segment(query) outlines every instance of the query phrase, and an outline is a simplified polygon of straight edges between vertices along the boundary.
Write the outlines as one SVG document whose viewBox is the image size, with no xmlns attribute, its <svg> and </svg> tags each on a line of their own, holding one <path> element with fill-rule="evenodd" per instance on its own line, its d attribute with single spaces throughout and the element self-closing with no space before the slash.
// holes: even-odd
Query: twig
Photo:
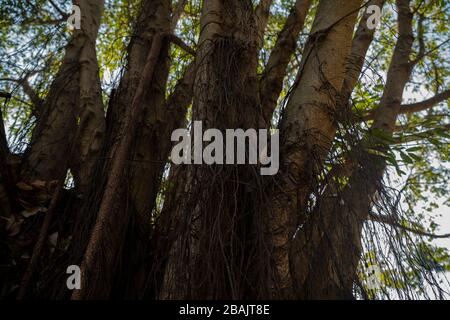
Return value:
<svg viewBox="0 0 450 320">
<path fill-rule="evenodd" d="M 424 236 L 432 238 L 450 238 L 450 234 L 445 234 L 439 235 L 415 229 L 405 226 L 402 225 L 392 217 L 390 216 L 381 215 L 370 213 L 369 216 L 369 220 L 381 223 L 387 224 L 393 227 L 397 228 L 422 236 Z"/>
</svg>

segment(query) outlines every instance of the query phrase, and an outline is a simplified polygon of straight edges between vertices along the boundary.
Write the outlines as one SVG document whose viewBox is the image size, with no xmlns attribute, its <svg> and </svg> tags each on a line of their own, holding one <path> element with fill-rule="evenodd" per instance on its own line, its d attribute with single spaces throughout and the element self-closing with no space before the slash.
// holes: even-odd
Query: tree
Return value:
<svg viewBox="0 0 450 320">
<path fill-rule="evenodd" d="M 224 0 L 144 0 L 72 1 L 81 12 L 80 29 L 66 30 L 66 22 L 72 12 L 59 1 L 35 1 L 31 3 L 3 0 L 0 32 L 2 60 L 0 90 L 5 101 L 0 124 L 0 195 L 2 251 L 2 296 L 22 298 L 37 296 L 71 299 L 116 298 L 181 299 L 322 299 L 389 298 L 443 297 L 447 283 L 442 272 L 450 268 L 448 251 L 432 242 L 441 236 L 431 215 L 417 209 L 423 204 L 430 213 L 437 202 L 448 197 L 448 113 L 449 89 L 447 5 L 435 0 L 348 0 L 344 1 Z M 275 176 L 260 176 L 259 164 L 174 165 L 170 158 L 173 130 L 190 127 L 194 121 L 202 121 L 203 129 L 280 129 L 280 169 Z M 82 288 L 71 291 L 66 286 L 67 266 L 80 266 Z M 374 288 L 368 281 L 368 271 L 376 267 L 378 286 Z M 380 18 L 374 8 L 384 9 Z"/>
</svg>

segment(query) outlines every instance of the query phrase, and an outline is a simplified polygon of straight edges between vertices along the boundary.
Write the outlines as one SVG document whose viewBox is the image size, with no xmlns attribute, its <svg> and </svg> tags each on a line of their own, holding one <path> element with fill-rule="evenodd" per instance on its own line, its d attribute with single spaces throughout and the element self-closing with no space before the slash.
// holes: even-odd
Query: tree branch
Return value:
<svg viewBox="0 0 450 320">
<path fill-rule="evenodd" d="M 36 114 L 39 115 L 41 111 L 43 102 L 43 99 L 40 98 L 31 86 L 29 82 L 27 77 L 23 79 L 19 81 L 19 82 L 23 89 L 25 93 L 30 99 L 35 108 Z"/>
<path fill-rule="evenodd" d="M 420 14 L 418 21 L 418 35 L 419 47 L 419 51 L 418 56 L 421 57 L 425 55 L 425 51 L 424 32 L 423 23 L 424 19 L 424 15 L 422 14 Z"/>
<path fill-rule="evenodd" d="M 442 131 L 446 131 L 450 130 L 450 124 L 449 124 L 442 127 L 434 128 L 430 130 L 420 132 L 413 134 L 402 136 L 398 136 L 393 138 L 393 140 L 392 144 L 402 144 L 410 142 L 418 141 L 432 137 L 442 132 Z"/>
<path fill-rule="evenodd" d="M 36 115 L 39 115 L 42 106 L 44 101 L 38 95 L 35 91 L 31 86 L 28 80 L 29 77 L 35 73 L 35 72 L 27 74 L 23 79 L 4 78 L 0 79 L 0 81 L 9 81 L 18 83 L 23 89 L 24 93 L 28 96 L 31 102 L 35 109 Z"/>
<path fill-rule="evenodd" d="M 450 234 L 445 234 L 439 235 L 419 230 L 405 226 L 399 223 L 394 217 L 370 213 L 368 217 L 369 220 L 380 223 L 387 224 L 393 227 L 409 232 L 422 236 L 424 236 L 432 238 L 450 238 Z"/>
<path fill-rule="evenodd" d="M 32 19 L 23 21 L 23 22 L 20 24 L 24 26 L 29 25 L 57 25 L 62 23 L 66 21 L 66 19 L 65 18 L 55 19 L 45 20 L 37 18 L 36 19 Z"/>
<path fill-rule="evenodd" d="M 306 16 L 311 4 L 311 0 L 297 0 L 294 6 L 291 10 L 283 28 L 279 34 L 275 45 L 270 55 L 269 60 L 266 66 L 260 81 L 260 87 L 262 107 L 264 119 L 269 123 L 273 112 L 276 106 L 279 95 L 281 91 L 286 69 L 296 48 L 296 42 L 299 34 L 303 27 Z"/>
<path fill-rule="evenodd" d="M 180 38 L 177 36 L 173 34 L 171 34 L 167 36 L 167 38 L 168 40 L 182 49 L 186 52 L 195 57 L 196 51 L 193 49 L 188 45 Z"/>
<path fill-rule="evenodd" d="M 402 105 L 398 113 L 399 114 L 409 114 L 418 112 L 426 110 L 432 108 L 437 105 L 437 104 L 450 98 L 450 90 L 446 90 L 431 98 L 420 102 L 409 104 Z M 375 111 L 371 111 L 371 112 L 362 118 L 362 120 L 366 121 L 375 120 Z"/>
<path fill-rule="evenodd" d="M 62 19 L 67 19 L 69 15 L 67 13 L 60 9 L 58 5 L 56 5 L 56 4 L 53 0 L 49 0 L 50 3 L 56 10 L 61 15 Z"/>
<path fill-rule="evenodd" d="M 446 90 L 429 99 L 419 102 L 410 104 L 402 105 L 401 109 L 400 110 L 400 114 L 408 114 L 423 111 L 431 108 L 444 101 L 448 99 L 450 99 L 450 90 Z"/>
<path fill-rule="evenodd" d="M 261 49 L 263 45 L 264 39 L 264 34 L 267 24 L 270 12 L 270 8 L 273 1 L 274 0 L 261 0 L 255 10 L 255 12 L 257 20 L 257 25 L 258 31 L 257 29 L 258 39 L 258 48 Z"/>
<path fill-rule="evenodd" d="M 172 14 L 171 23 L 170 29 L 172 33 L 173 33 L 176 28 L 178 22 L 181 16 L 184 11 L 184 8 L 187 2 L 187 0 L 179 0 L 177 4 L 175 9 Z"/>
<path fill-rule="evenodd" d="M 435 47 L 425 52 L 421 55 L 420 54 L 413 60 L 409 63 L 413 66 L 416 65 L 419 61 L 428 55 L 439 49 L 441 47 L 450 41 L 450 39 L 447 39 Z"/>
<path fill-rule="evenodd" d="M 367 26 L 368 19 L 370 16 L 366 10 L 360 21 L 352 43 L 351 53 L 346 62 L 346 73 L 341 94 L 345 103 L 347 103 L 360 76 L 364 63 L 367 52 L 374 38 L 375 28 L 370 30 Z M 382 9 L 384 4 L 385 0 L 371 0 L 366 6 L 375 5 Z"/>
<path fill-rule="evenodd" d="M 166 102 L 168 110 L 181 109 L 185 109 L 192 99 L 192 89 L 196 73 L 196 69 L 195 62 L 192 62 L 187 68 L 182 78 L 178 80 L 178 81 L 172 94 L 168 97 Z"/>
</svg>

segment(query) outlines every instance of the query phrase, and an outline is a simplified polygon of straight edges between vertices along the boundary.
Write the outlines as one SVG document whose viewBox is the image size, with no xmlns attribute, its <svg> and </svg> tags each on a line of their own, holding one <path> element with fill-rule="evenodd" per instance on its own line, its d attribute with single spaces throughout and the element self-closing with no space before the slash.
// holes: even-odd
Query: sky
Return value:
<svg viewBox="0 0 450 320">
<path fill-rule="evenodd" d="M 440 206 L 439 208 L 434 210 L 432 215 L 436 217 L 435 223 L 439 224 L 438 234 L 450 234 L 450 207 L 444 204 L 447 199 L 439 199 L 436 201 Z M 403 100 L 409 102 L 418 102 L 424 100 L 433 96 L 433 94 L 424 90 L 424 89 L 417 92 L 413 92 L 407 88 L 404 93 Z M 443 239 L 438 239 L 432 240 L 435 244 L 440 246 L 445 247 L 450 251 L 450 238 Z M 418 205 L 417 210 L 420 210 Z"/>
</svg>

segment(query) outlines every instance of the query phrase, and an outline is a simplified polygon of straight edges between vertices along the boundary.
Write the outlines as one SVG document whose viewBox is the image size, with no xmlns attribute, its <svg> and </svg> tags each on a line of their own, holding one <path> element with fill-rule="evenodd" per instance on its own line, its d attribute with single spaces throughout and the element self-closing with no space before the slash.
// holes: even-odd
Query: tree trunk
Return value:
<svg viewBox="0 0 450 320">
<path fill-rule="evenodd" d="M 356 269 L 360 258 L 362 227 L 368 217 L 375 193 L 380 187 L 381 181 L 386 167 L 385 160 L 368 149 L 376 149 L 381 152 L 387 147 L 379 144 L 378 140 L 369 137 L 363 140 L 351 153 L 358 158 L 352 160 L 355 165 L 350 171 L 348 183 L 343 187 L 328 187 L 319 200 L 310 220 L 306 222 L 296 238 L 292 256 L 294 257 L 293 263 L 299 291 L 299 298 L 316 299 L 352 298 L 353 285 L 356 278 Z M 386 86 L 379 106 L 376 111 L 377 116 L 371 130 L 381 130 L 388 135 L 392 135 L 397 115 L 400 109 L 404 87 L 409 79 L 411 71 L 410 55 L 413 40 L 412 31 L 412 13 L 410 12 L 408 0 L 398 0 L 397 4 L 399 15 L 399 35 L 387 76 Z M 332 278 L 324 278 L 322 274 L 329 274 Z"/>
<path fill-rule="evenodd" d="M 65 164 L 70 158 L 69 154 L 77 126 L 77 119 L 80 118 L 81 136 L 80 145 L 74 157 L 78 157 L 83 161 L 75 166 L 75 178 L 88 178 L 92 162 L 88 160 L 98 156 L 100 142 L 103 136 L 104 120 L 104 114 L 101 96 L 95 45 L 103 7 L 103 1 L 74 1 L 74 4 L 79 6 L 81 11 L 81 26 L 79 30 L 75 29 L 73 36 L 66 48 L 65 55 L 57 75 L 51 86 L 40 115 L 34 129 L 30 146 L 26 152 L 26 156 L 22 170 L 22 178 L 26 181 L 42 180 L 47 181 L 65 179 Z M 84 185 L 87 181 L 81 181 L 80 186 Z"/>
<path fill-rule="evenodd" d="M 291 278 L 291 268 L 296 268 L 289 260 L 289 252 L 295 230 L 304 218 L 302 214 L 307 206 L 308 197 L 315 188 L 315 178 L 320 172 L 323 161 L 332 143 L 336 129 L 333 114 L 339 102 L 338 96 L 343 84 L 345 73 L 345 63 L 350 53 L 353 30 L 361 1 L 345 1 L 345 3 L 324 0 L 320 2 L 309 38 L 303 54 L 297 78 L 285 110 L 283 112 L 280 127 L 280 171 L 277 178 L 277 186 L 273 192 L 271 204 L 266 213 L 266 220 L 268 224 L 268 232 L 272 237 L 274 269 L 277 286 L 274 290 L 281 297 L 292 297 L 296 279 Z"/>
<path fill-rule="evenodd" d="M 252 239 L 254 226 L 258 224 L 257 218 L 258 206 L 252 207 L 250 198 L 256 190 L 251 186 L 255 183 L 254 168 L 250 166 L 219 165 L 207 166 L 196 165 L 176 168 L 177 186 L 173 192 L 180 192 L 177 196 L 168 195 L 162 215 L 163 220 L 176 222 L 170 229 L 178 238 L 171 244 L 161 291 L 160 298 L 242 298 L 246 292 L 259 289 L 251 286 L 246 277 L 255 266 L 251 264 L 259 248 L 254 247 L 256 240 Z M 196 58 L 197 70 L 194 86 L 193 120 L 203 120 L 203 129 L 216 128 L 223 132 L 229 128 L 260 128 L 265 127 L 260 110 L 257 75 L 257 56 L 258 40 L 255 15 L 250 1 L 227 1 L 211 0 L 204 2 L 201 20 L 201 31 Z M 170 203 L 170 199 L 174 199 L 177 203 Z"/>
<path fill-rule="evenodd" d="M 113 88 L 105 107 L 96 48 L 103 9 L 104 0 L 73 0 L 81 10 L 81 29 L 73 31 L 56 74 L 44 69 L 33 82 L 30 73 L 23 79 L 6 78 L 21 87 L 35 122 L 30 143 L 23 154 L 11 154 L 0 114 L 0 230 L 2 261 L 2 295 L 67 299 L 354 299 L 361 259 L 366 220 L 389 221 L 381 204 L 387 194 L 383 179 L 388 167 L 384 154 L 392 154 L 388 139 L 398 137 L 403 143 L 416 137 L 396 135 L 398 115 L 427 110 L 448 98 L 449 89 L 419 103 L 402 105 L 402 96 L 415 65 L 425 56 L 433 58 L 444 42 L 427 52 L 424 42 L 424 14 L 438 10 L 434 5 L 423 3 L 412 11 L 410 0 L 396 0 L 398 27 L 396 41 L 379 105 L 373 110 L 370 102 L 352 105 L 352 96 L 361 97 L 358 84 L 376 30 L 368 28 L 367 6 L 384 6 L 385 0 L 319 0 L 295 0 L 276 38 L 271 35 L 287 5 L 269 0 L 228 0 L 178 1 L 174 9 L 170 0 L 143 0 L 127 11 L 117 15 L 134 25 L 117 88 Z M 229 160 L 229 145 L 223 146 L 224 163 L 205 163 L 203 147 L 211 147 L 203 133 L 208 129 L 219 129 L 225 143 L 229 143 L 227 129 L 280 129 L 280 167 L 276 176 L 261 176 L 262 163 L 249 164 L 250 151 L 245 153 L 245 165 Z M 179 128 L 191 129 L 190 165 L 171 164 L 172 133 Z M 70 291 L 66 285 L 68 265 L 81 266 L 81 289 Z M 305 48 L 296 48 L 309 13 L 316 14 Z M 419 51 L 412 61 L 413 13 L 419 13 Z M 55 76 L 45 99 L 41 99 L 37 83 L 50 74 Z M 301 51 L 301 59 L 295 80 L 287 69 Z M 438 89 L 445 80 L 444 66 L 434 70 Z M 62 22 L 66 14 L 51 1 L 49 14 L 60 14 Z M 29 22 L 40 26 L 49 23 L 47 15 Z M 439 114 L 440 125 L 423 134 L 449 127 Z M 261 66 L 261 58 L 273 44 L 266 66 Z M 413 116 L 410 126 L 434 123 L 428 119 L 422 124 Z M 443 147 L 423 150 L 445 154 Z M 65 186 L 65 181 L 71 176 L 74 188 Z M 23 102 L 14 97 L 12 110 Z M 120 57 L 115 51 L 111 56 L 116 63 Z M 410 167 L 423 169 L 423 161 Z M 15 278 L 23 278 L 18 291 Z M 105 19 L 105 26 L 118 26 Z M 378 87 L 367 90 L 371 94 L 378 92 Z M 244 146 L 252 146 L 248 135 Z M 180 55 L 180 61 L 171 61 L 172 57 Z M 357 14 L 363 13 L 356 28 Z M 291 89 L 283 87 L 294 80 Z M 279 98 L 287 92 L 280 107 Z M 362 104 L 365 114 L 358 113 Z M 429 236 L 426 230 L 417 234 Z"/>
</svg>

